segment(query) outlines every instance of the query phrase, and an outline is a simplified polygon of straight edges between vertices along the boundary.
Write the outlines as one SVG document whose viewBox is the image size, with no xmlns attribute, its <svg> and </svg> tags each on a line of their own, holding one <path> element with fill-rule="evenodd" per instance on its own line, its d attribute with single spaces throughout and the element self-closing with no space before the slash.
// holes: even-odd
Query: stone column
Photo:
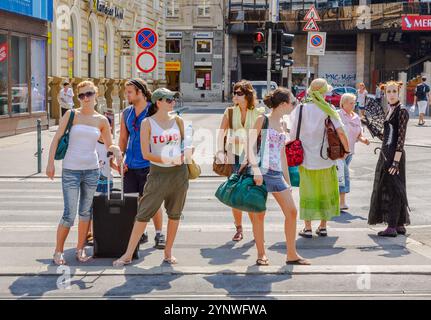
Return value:
<svg viewBox="0 0 431 320">
<path fill-rule="evenodd" d="M 126 104 L 127 107 L 127 103 L 128 103 L 125 96 L 125 84 L 126 84 L 128 80 L 124 79 L 122 81 L 121 79 L 118 85 L 119 87 L 118 93 L 120 106 L 120 110 L 123 110 L 125 106 L 124 104 Z"/>
<path fill-rule="evenodd" d="M 371 53 L 371 34 L 365 33 L 357 33 L 357 43 L 356 66 L 356 74 L 357 82 L 364 82 L 365 86 L 370 90 L 370 75 Z"/>
<path fill-rule="evenodd" d="M 58 124 L 61 114 L 59 99 L 59 95 L 60 91 L 62 88 L 63 78 L 53 76 L 55 77 L 48 77 L 48 84 L 50 89 L 49 92 L 50 97 L 51 101 L 50 108 L 50 116 L 52 119 L 56 119 L 56 124 Z"/>
<path fill-rule="evenodd" d="M 97 105 L 96 109 L 99 113 L 104 114 L 105 111 L 107 111 L 107 105 L 105 95 L 106 88 L 105 87 L 105 78 L 95 78 L 93 81 L 97 87 L 98 89 Z"/>
<path fill-rule="evenodd" d="M 107 106 L 107 110 L 112 111 L 113 107 L 112 104 L 113 100 L 112 99 L 112 92 L 114 88 L 114 84 L 115 80 L 113 79 L 106 79 L 105 86 L 106 87 L 105 96 Z"/>
<path fill-rule="evenodd" d="M 79 108 L 80 107 L 80 103 L 78 97 L 78 93 L 77 86 L 79 83 L 83 81 L 83 79 L 78 77 L 74 77 L 76 78 L 72 78 L 72 80 L 70 81 L 74 94 L 73 100 L 74 102 L 74 106 L 75 108 Z"/>
</svg>

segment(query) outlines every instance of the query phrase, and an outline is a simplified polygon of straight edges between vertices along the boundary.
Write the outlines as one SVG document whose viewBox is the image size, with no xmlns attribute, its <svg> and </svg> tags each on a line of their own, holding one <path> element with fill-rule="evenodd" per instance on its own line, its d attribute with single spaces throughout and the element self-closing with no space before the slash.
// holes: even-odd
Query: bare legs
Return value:
<svg viewBox="0 0 431 320">
<path fill-rule="evenodd" d="M 266 253 L 265 255 L 264 238 L 264 224 L 265 212 L 260 212 L 262 213 L 249 213 L 249 216 L 252 223 L 254 237 L 257 251 L 257 255 L 258 259 L 267 260 Z"/>
<path fill-rule="evenodd" d="M 128 246 L 126 251 L 121 257 L 118 261 L 127 262 L 131 261 L 133 256 L 134 251 L 138 245 L 139 241 L 147 226 L 147 222 L 142 222 L 136 221 L 133 228 L 132 233 L 130 237 Z M 167 229 L 167 235 L 165 251 L 165 259 L 172 259 L 173 257 L 171 253 L 173 245 L 177 232 L 179 224 L 179 220 L 175 220 L 169 219 Z"/>
<path fill-rule="evenodd" d="M 285 221 L 284 226 L 286 242 L 287 251 L 286 255 L 288 261 L 294 261 L 303 258 L 298 255 L 296 248 L 296 228 L 297 212 L 291 192 L 288 190 L 284 190 L 286 191 L 276 193 L 272 193 L 277 202 L 282 210 L 285 217 Z"/>
<path fill-rule="evenodd" d="M 79 221 L 78 228 L 78 239 L 77 250 L 82 250 L 85 246 L 86 241 L 89 228 L 90 224 L 90 221 Z M 64 245 L 68 235 L 70 231 L 70 228 L 62 225 L 58 225 L 57 233 L 56 246 L 55 252 L 64 252 Z"/>
</svg>

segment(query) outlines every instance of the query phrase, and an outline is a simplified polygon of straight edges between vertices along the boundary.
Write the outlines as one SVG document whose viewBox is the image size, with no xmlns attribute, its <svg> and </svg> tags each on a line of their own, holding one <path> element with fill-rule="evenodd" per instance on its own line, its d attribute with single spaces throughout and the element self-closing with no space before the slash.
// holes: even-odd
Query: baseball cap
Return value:
<svg viewBox="0 0 431 320">
<path fill-rule="evenodd" d="M 178 92 L 174 92 L 166 88 L 158 88 L 152 93 L 151 100 L 154 103 L 156 103 L 156 101 L 164 98 L 169 99 L 171 99 L 179 97 L 179 93 Z"/>
</svg>

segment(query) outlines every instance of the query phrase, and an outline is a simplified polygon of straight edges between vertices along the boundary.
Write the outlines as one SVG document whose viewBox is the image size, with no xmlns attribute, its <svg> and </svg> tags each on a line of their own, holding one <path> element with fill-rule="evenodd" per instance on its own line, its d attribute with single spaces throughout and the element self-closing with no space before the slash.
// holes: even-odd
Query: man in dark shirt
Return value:
<svg viewBox="0 0 431 320">
<path fill-rule="evenodd" d="M 419 123 L 417 123 L 421 126 L 425 124 L 424 118 L 427 110 L 430 99 L 430 87 L 425 83 L 427 79 L 424 77 L 422 77 L 422 83 L 418 84 L 416 88 L 415 93 L 414 104 L 418 106 L 419 112 Z"/>
</svg>

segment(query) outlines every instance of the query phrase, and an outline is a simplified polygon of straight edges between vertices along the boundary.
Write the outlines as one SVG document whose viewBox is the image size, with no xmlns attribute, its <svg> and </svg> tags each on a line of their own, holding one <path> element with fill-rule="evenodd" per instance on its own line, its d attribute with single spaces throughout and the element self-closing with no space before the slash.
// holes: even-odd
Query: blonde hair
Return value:
<svg viewBox="0 0 431 320">
<path fill-rule="evenodd" d="M 91 81 L 90 80 L 86 80 L 81 82 L 77 85 L 77 90 L 80 90 L 78 89 L 88 86 L 94 87 L 92 88 L 95 90 L 96 94 L 98 93 L 98 89 L 96 85 Z"/>
<path fill-rule="evenodd" d="M 384 90 L 382 91 L 386 92 L 386 89 L 390 86 L 396 86 L 398 88 L 398 92 L 403 85 L 403 83 L 404 82 L 391 80 L 385 83 L 380 86 L 381 90 Z"/>
<path fill-rule="evenodd" d="M 329 86 L 326 80 L 322 78 L 317 78 L 312 81 L 310 85 L 309 90 L 314 91 L 318 91 L 326 85 L 327 87 Z"/>
<path fill-rule="evenodd" d="M 350 101 L 356 101 L 356 99 L 357 99 L 355 95 L 350 93 L 346 93 L 342 95 L 340 102 L 340 107 L 343 108 L 344 104 Z"/>
</svg>

